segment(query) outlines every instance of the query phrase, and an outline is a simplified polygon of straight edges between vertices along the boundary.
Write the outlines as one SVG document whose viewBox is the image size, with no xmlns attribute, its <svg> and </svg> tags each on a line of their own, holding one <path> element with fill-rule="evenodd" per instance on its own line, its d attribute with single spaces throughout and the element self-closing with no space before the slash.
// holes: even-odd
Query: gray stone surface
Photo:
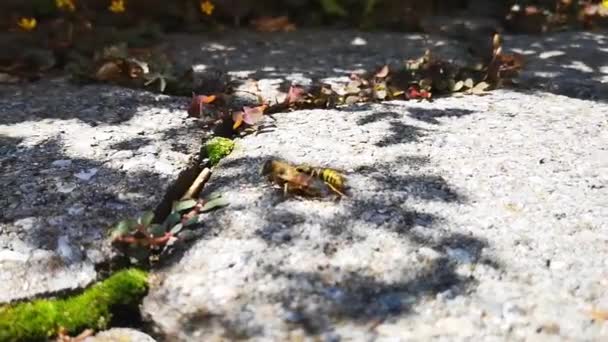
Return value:
<svg viewBox="0 0 608 342">
<path fill-rule="evenodd" d="M 160 271 L 142 309 L 153 324 L 155 332 L 167 340 L 249 339 L 263 341 L 303 340 L 315 336 L 322 340 L 569 340 L 592 341 L 608 338 L 606 325 L 592 320 L 589 310 L 608 306 L 606 286 L 606 238 L 608 230 L 608 129 L 608 113 L 600 62 L 607 61 L 603 35 L 570 33 L 543 37 L 507 37 L 508 45 L 521 49 L 537 40 L 537 49 L 529 53 L 523 91 L 500 90 L 483 97 L 451 97 L 428 102 L 397 102 L 349 107 L 343 110 L 316 110 L 277 114 L 274 131 L 240 139 L 234 153 L 218 165 L 203 195 L 220 190 L 231 202 L 231 207 L 208 215 L 204 236 L 170 266 Z M 225 46 L 207 65 L 225 64 L 232 70 L 275 68 L 277 74 L 258 72 L 256 77 L 274 76 L 277 84 L 302 70 L 313 70 L 304 76 L 315 78 L 315 64 L 324 76 L 339 76 L 341 71 L 383 59 L 416 55 L 416 47 L 406 43 L 410 37 L 368 34 L 339 33 L 320 36 L 304 32 L 296 34 L 300 44 L 285 35 L 268 36 L 261 50 L 250 46 L 256 40 L 230 36 L 197 44 L 190 38 L 189 47 Z M 292 161 L 314 163 L 346 170 L 353 193 L 340 201 L 288 199 L 257 174 L 263 161 L 272 156 Z M 569 60 L 554 61 L 536 55 L 578 42 L 585 45 Z M 602 56 L 591 75 L 568 67 L 592 62 L 586 56 Z M 348 45 L 358 34 L 371 43 L 365 51 Z M 291 58 L 274 56 L 283 53 Z"/>
<path fill-rule="evenodd" d="M 214 213 L 207 221 L 209 232 L 176 265 L 161 273 L 162 279 L 145 300 L 144 309 L 160 330 L 172 339 L 185 340 L 240 336 L 260 340 L 290 340 L 302 334 L 319 334 L 322 338 L 427 340 L 431 338 L 488 340 L 549 338 L 551 333 L 568 340 L 598 340 L 608 336 L 604 325 L 593 323 L 585 311 L 608 302 L 605 288 L 608 217 L 607 105 L 548 94 L 527 95 L 509 91 L 497 91 L 486 97 L 441 99 L 431 103 L 395 102 L 341 111 L 302 111 L 277 115 L 276 131 L 240 140 L 235 153 L 220 163 L 205 193 L 221 190 L 232 203 L 229 209 Z M 271 156 L 347 169 L 353 195 L 338 202 L 313 200 L 285 199 L 258 174 L 262 161 Z M 543 326 L 558 326 L 558 331 L 545 332 Z"/>
<path fill-rule="evenodd" d="M 146 334 L 133 329 L 127 328 L 113 328 L 108 330 L 97 333 L 95 336 L 87 337 L 83 342 L 155 342 L 155 339 Z"/>
<path fill-rule="evenodd" d="M 114 87 L 95 85 L 80 87 L 72 86 L 62 79 L 54 79 L 23 86 L 2 87 L 0 101 L 0 163 L 2 171 L 0 205 L 0 303 L 50 292 L 75 289 L 85 286 L 96 278 L 95 265 L 107 260 L 112 255 L 106 240 L 108 230 L 116 221 L 155 208 L 165 194 L 167 188 L 188 164 L 190 158 L 200 147 L 200 132 L 195 123 L 188 119 L 185 110 L 185 100 Z"/>
<path fill-rule="evenodd" d="M 608 169 L 607 41 L 603 33 L 562 33 L 540 37 L 507 36 L 505 45 L 528 56 L 520 90 L 500 90 L 483 97 L 451 97 L 428 102 L 396 102 L 348 107 L 342 110 L 316 110 L 277 114 L 274 130 L 238 140 L 238 148 L 216 168 L 202 196 L 220 190 L 233 204 L 207 216 L 200 240 L 155 273 L 151 291 L 142 308 L 159 340 L 304 340 L 317 337 L 322 340 L 600 340 L 608 338 L 607 324 L 591 320 L 590 308 L 608 309 L 607 275 Z M 106 228 L 119 219 L 155 206 L 171 180 L 198 148 L 198 129 L 185 115 L 187 100 L 104 86 L 73 87 L 60 80 L 49 80 L 23 87 L 0 87 L 0 164 L 2 168 L 0 207 L 0 302 L 82 286 L 95 278 L 94 264 L 105 261 L 110 253 L 104 239 Z M 437 37 L 404 34 L 301 30 L 287 35 L 234 32 L 204 36 L 172 36 L 170 40 L 178 61 L 204 69 L 223 69 L 243 81 L 252 76 L 267 99 L 279 95 L 292 82 L 339 81 L 351 72 L 419 56 L 430 43 L 439 55 L 464 59 L 467 45 Z M 352 193 L 341 201 L 286 199 L 258 174 L 262 161 L 271 156 L 343 169 L 348 175 Z"/>
</svg>

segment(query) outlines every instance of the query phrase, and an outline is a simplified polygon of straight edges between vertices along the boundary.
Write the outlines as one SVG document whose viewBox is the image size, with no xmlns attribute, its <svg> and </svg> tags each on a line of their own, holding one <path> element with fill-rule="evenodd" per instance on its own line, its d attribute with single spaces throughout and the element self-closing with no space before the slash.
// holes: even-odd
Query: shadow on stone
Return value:
<svg viewBox="0 0 608 342">
<path fill-rule="evenodd" d="M 381 121 L 387 119 L 395 119 L 399 118 L 400 115 L 395 112 L 385 111 L 383 112 L 376 112 L 368 115 L 362 118 L 357 121 L 357 124 L 361 125 L 365 125 L 371 123 Z"/>
<path fill-rule="evenodd" d="M 608 100 L 608 84 L 606 80 L 606 68 L 608 68 L 608 40 L 605 32 L 565 32 L 545 35 L 541 37 L 529 37 L 513 36 L 507 38 L 507 46 L 524 52 L 525 61 L 524 70 L 520 83 L 530 92 L 545 91 L 558 95 L 587 100 L 595 100 L 604 102 Z"/>
<path fill-rule="evenodd" d="M 62 80 L 50 79 L 43 79 L 39 81 L 24 85 L 7 86 L 6 96 L 0 98 L 0 125 L 9 125 L 23 122 L 50 119 L 68 120 L 77 119 L 92 127 L 103 125 L 118 125 L 131 119 L 141 106 L 153 106 L 173 110 L 186 109 L 187 100 L 184 98 L 163 96 L 144 90 L 138 90 L 103 84 L 94 84 L 79 86 Z"/>
<path fill-rule="evenodd" d="M 432 297 L 439 293 L 450 290 L 452 295 L 464 294 L 474 282 L 474 279 L 462 277 L 455 272 L 455 264 L 444 257 L 435 260 L 414 277 L 408 281 L 392 283 L 380 281 L 376 278 L 353 272 L 336 281 L 329 281 L 320 273 L 285 272 L 276 270 L 273 276 L 287 278 L 290 285 L 285 292 L 280 294 L 280 300 L 287 313 L 286 321 L 294 325 L 300 326 L 309 334 L 314 335 L 324 331 L 331 330 L 332 322 L 343 320 L 351 320 L 360 324 L 369 324 L 369 330 L 376 324 L 395 316 L 411 315 L 413 306 L 425 297 Z"/>
<path fill-rule="evenodd" d="M 428 109 L 424 108 L 408 107 L 407 109 L 409 114 L 408 115 L 413 118 L 417 120 L 436 125 L 441 123 L 436 118 L 450 117 L 454 117 L 458 118 L 464 116 L 474 113 L 474 111 L 465 109 L 452 108 L 440 109 Z"/>
<path fill-rule="evenodd" d="M 379 141 L 375 143 L 376 146 L 381 147 L 387 147 L 387 146 L 405 143 L 417 142 L 423 137 L 427 134 L 425 129 L 411 125 L 405 124 L 402 122 L 397 120 L 393 120 L 389 122 L 388 135 Z"/>
</svg>

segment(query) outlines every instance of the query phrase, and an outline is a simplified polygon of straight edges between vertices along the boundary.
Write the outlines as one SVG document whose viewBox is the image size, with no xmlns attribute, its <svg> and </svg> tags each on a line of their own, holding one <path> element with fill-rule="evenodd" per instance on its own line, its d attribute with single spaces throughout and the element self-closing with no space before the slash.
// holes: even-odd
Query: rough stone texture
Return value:
<svg viewBox="0 0 608 342">
<path fill-rule="evenodd" d="M 219 164 L 203 194 L 221 190 L 232 203 L 230 207 L 210 214 L 197 243 L 156 272 L 154 285 L 142 308 L 160 339 L 182 341 L 249 338 L 255 340 L 302 340 L 314 335 L 324 340 L 599 340 L 608 338 L 606 324 L 591 321 L 590 308 L 608 308 L 606 247 L 608 228 L 608 168 L 607 41 L 602 33 L 564 33 L 539 37 L 507 36 L 507 46 L 525 54 L 529 60 L 520 91 L 501 90 L 484 97 L 451 97 L 428 102 L 397 102 L 349 107 L 343 110 L 316 110 L 276 114 L 275 129 L 239 140 L 234 153 Z M 97 85 L 78 89 L 58 80 L 21 87 L 0 87 L 1 230 L 0 235 L 1 301 L 78 286 L 94 278 L 93 262 L 104 260 L 108 251 L 100 247 L 105 228 L 120 218 L 150 208 L 197 145 L 196 131 L 182 110 L 186 100 Z M 196 65 L 203 73 L 207 68 L 224 69 L 239 79 L 256 78 L 265 97 L 279 96 L 290 83 L 323 79 L 335 81 L 353 72 L 420 55 L 430 43 L 441 56 L 464 58 L 467 44 L 418 35 L 303 30 L 287 34 L 228 33 L 210 36 L 175 36 L 170 39 L 179 62 Z M 347 172 L 353 193 L 342 201 L 286 199 L 258 174 L 261 163 L 270 156 L 340 168 Z"/>
<path fill-rule="evenodd" d="M 105 241 L 109 227 L 118 220 L 155 208 L 165 194 L 167 188 L 188 164 L 190 158 L 200 147 L 198 130 L 195 123 L 186 119 L 183 99 L 106 86 L 95 85 L 80 87 L 72 86 L 62 79 L 54 79 L 23 86 L 2 87 L 0 101 L 0 163 L 2 171 L 0 205 L 0 303 L 45 293 L 80 288 L 96 278 L 95 264 L 107 260 L 111 252 Z"/>
<path fill-rule="evenodd" d="M 94 336 L 84 339 L 84 342 L 115 342 L 119 341 L 132 342 L 155 342 L 155 339 L 154 339 L 148 335 L 133 329 L 127 328 L 113 328 L 106 331 L 99 332 Z"/>
<path fill-rule="evenodd" d="M 584 51 L 608 61 L 605 39 L 600 34 L 572 33 L 541 37 L 506 37 L 510 46 L 523 46 L 539 39 L 538 48 L 528 56 L 529 68 L 523 78 L 526 91 L 501 90 L 484 97 L 451 97 L 428 102 L 393 102 L 349 107 L 343 110 L 316 110 L 277 114 L 274 131 L 240 139 L 234 153 L 219 164 L 203 194 L 220 190 L 231 202 L 231 207 L 208 215 L 204 236 L 170 266 L 160 271 L 142 309 L 160 336 L 169 340 L 249 339 L 263 341 L 301 340 L 314 335 L 325 341 L 362 340 L 599 340 L 608 338 L 606 325 L 592 320 L 589 310 L 608 306 L 606 250 L 608 223 L 608 115 L 601 64 L 594 66 L 593 78 L 568 66 L 588 63 Z M 224 63 L 232 71 L 272 69 L 255 77 L 274 77 L 273 83 L 280 84 L 293 73 L 313 78 L 330 69 L 324 76 L 340 76 L 351 67 L 417 54 L 417 41 L 408 36 L 343 33 L 316 35 L 304 32 L 293 35 L 269 35 L 262 44 L 246 34 L 198 42 L 191 37 L 187 45 L 197 49 L 214 46 L 221 50 L 205 62 L 213 67 Z M 352 195 L 339 201 L 288 199 L 257 174 L 263 161 L 272 156 L 338 168 L 348 172 Z M 572 44 L 583 44 L 580 53 L 558 63 L 535 55 Z M 348 44 L 358 34 L 370 43 L 365 50 Z"/>
</svg>

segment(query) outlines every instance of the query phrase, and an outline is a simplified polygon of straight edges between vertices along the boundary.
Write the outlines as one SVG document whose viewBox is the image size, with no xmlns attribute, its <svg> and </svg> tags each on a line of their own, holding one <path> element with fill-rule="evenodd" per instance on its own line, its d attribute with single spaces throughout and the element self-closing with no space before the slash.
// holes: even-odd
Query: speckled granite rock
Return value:
<svg viewBox="0 0 608 342">
<path fill-rule="evenodd" d="M 106 240 L 108 228 L 122 218 L 155 208 L 179 173 L 188 166 L 190 157 L 200 148 L 200 135 L 195 123 L 187 119 L 183 99 L 106 86 L 93 85 L 80 88 L 67 84 L 65 80 L 55 79 L 23 86 L 3 87 L 0 102 L 0 163 L 2 171 L 0 209 L 0 303 L 50 292 L 74 289 L 87 285 L 96 278 L 95 264 L 106 261 L 111 252 Z"/>
<path fill-rule="evenodd" d="M 397 102 L 335 110 L 301 111 L 276 115 L 275 131 L 241 139 L 232 155 L 220 163 L 204 193 L 221 190 L 232 203 L 229 208 L 209 215 L 204 236 L 171 266 L 160 271 L 142 308 L 158 334 L 172 340 L 252 339 L 261 341 L 342 340 L 601 340 L 608 337 L 605 324 L 592 321 L 590 308 L 607 308 L 606 271 L 608 204 L 608 108 L 605 76 L 608 47 L 604 34 L 572 32 L 541 36 L 506 36 L 506 46 L 527 56 L 520 91 L 498 90 L 487 96 L 440 98 L 431 103 Z M 438 48 L 440 54 L 463 57 L 462 46 L 438 37 L 374 33 L 302 31 L 287 35 L 231 34 L 212 38 L 178 37 L 173 42 L 207 53 L 182 53 L 188 62 L 227 67 L 233 74 L 258 78 L 267 85 L 347 75 L 350 71 L 421 54 L 427 42 Z M 257 174 L 262 161 L 271 156 L 341 168 L 349 174 L 353 195 L 338 202 L 284 198 Z"/>
<path fill-rule="evenodd" d="M 205 192 L 222 191 L 231 202 L 230 208 L 213 214 L 207 221 L 209 232 L 173 266 L 159 273 L 159 279 L 144 302 L 144 310 L 161 333 L 173 340 L 209 339 L 215 337 L 285 341 L 316 334 L 324 340 L 360 340 L 379 339 L 426 340 L 432 338 L 485 340 L 495 338 L 529 339 L 553 333 L 566 339 L 594 340 L 607 335 L 601 325 L 592 323 L 585 311 L 608 297 L 605 287 L 606 254 L 608 162 L 607 105 L 548 94 L 528 95 L 510 91 L 497 91 L 488 96 L 439 99 L 432 103 L 397 102 L 349 108 L 343 111 L 315 110 L 278 114 L 275 132 L 240 139 L 234 153 L 220 163 Z M 349 172 L 352 195 L 338 202 L 313 200 L 285 199 L 258 174 L 262 162 L 270 156 L 334 167 Z M 556 324 L 557 329 L 543 329 Z"/>
<path fill-rule="evenodd" d="M 86 338 L 84 342 L 147 342 L 155 342 L 155 339 L 146 334 L 136 330 L 128 328 L 113 328 L 108 330 L 100 332 L 93 336 Z"/>
<path fill-rule="evenodd" d="M 233 205 L 210 215 L 199 241 L 157 273 L 143 310 L 157 334 L 167 340 L 251 339 L 256 340 L 421 340 L 601 340 L 607 338 L 606 326 L 592 321 L 588 309 L 607 308 L 606 276 L 607 196 L 607 90 L 604 70 L 608 45 L 603 33 L 572 33 L 541 36 L 506 36 L 507 49 L 516 49 L 528 57 L 520 91 L 497 91 L 487 96 L 438 99 L 432 103 L 399 102 L 351 107 L 341 111 L 312 110 L 276 115 L 275 130 L 241 139 L 233 155 L 219 164 L 203 196 L 213 191 L 223 191 Z M 266 98 L 278 97 L 290 82 L 305 83 L 321 79 L 338 80 L 351 72 L 421 55 L 429 43 L 440 55 L 464 59 L 464 46 L 439 37 L 400 34 L 302 30 L 287 34 L 237 32 L 208 36 L 173 36 L 170 41 L 179 61 L 199 67 L 221 68 L 239 79 L 256 78 Z M 21 189 L 20 172 L 10 171 L 3 201 L 13 204 L 16 191 L 44 195 L 47 187 L 69 192 L 73 182 L 95 195 L 103 185 L 88 188 L 108 173 L 107 164 L 138 168 L 139 148 L 119 148 L 104 142 L 100 151 L 115 153 L 105 164 L 89 163 L 91 148 L 78 145 L 93 139 L 124 122 L 130 130 L 160 117 L 162 107 L 183 120 L 179 99 L 159 98 L 158 109 L 134 110 L 151 99 L 138 92 L 124 91 L 129 96 L 92 96 L 115 88 L 73 91 L 72 111 L 61 110 L 64 101 L 48 84 L 36 89 L 48 96 L 39 101 L 30 92 L 14 97 L 12 88 L 0 88 L 1 106 L 15 112 L 79 113 L 74 122 L 58 113 L 62 128 L 78 124 L 65 132 L 89 132 L 70 140 L 70 134 L 61 135 L 70 145 L 53 159 L 36 156 L 54 147 L 31 148 L 46 138 L 29 132 L 17 115 L 1 115 L 2 152 L 4 177 L 6 165 L 22 165 L 27 179 L 37 176 L 52 185 L 34 183 Z M 37 247 L 32 256 L 65 260 L 103 260 L 105 251 L 93 252 L 102 234 L 87 226 L 62 238 L 54 217 L 65 215 L 51 211 L 33 215 L 27 206 L 21 216 L 2 217 L 3 258 L 17 262 L 25 259 L 17 251 L 30 250 L 29 230 L 53 237 L 48 247 Z M 338 202 L 285 199 L 257 174 L 262 161 L 270 155 L 344 169 L 349 175 L 353 195 Z M 125 209 L 115 209 L 113 197 L 96 197 L 71 211 L 75 216 L 86 215 L 106 226 L 123 213 L 133 213 L 152 203 L 149 184 L 157 184 L 155 176 L 136 191 Z M 109 178 L 110 193 L 122 193 L 122 186 L 141 184 L 142 174 Z M 155 131 L 145 152 L 164 151 L 160 132 Z M 173 159 L 156 156 L 145 162 L 160 174 L 170 167 L 154 163 Z M 168 118 L 169 134 L 193 134 Z M 30 126 L 48 125 L 49 119 L 29 122 Z M 87 241 L 81 251 L 66 246 L 80 246 L 72 241 Z M 77 196 L 63 210 L 84 202 Z M 55 174 L 40 172 L 49 162 Z M 74 261 L 72 265 L 90 267 L 91 263 Z M 28 156 L 22 164 L 16 163 L 22 154 Z M 20 270 L 32 267 L 23 260 Z"/>
</svg>

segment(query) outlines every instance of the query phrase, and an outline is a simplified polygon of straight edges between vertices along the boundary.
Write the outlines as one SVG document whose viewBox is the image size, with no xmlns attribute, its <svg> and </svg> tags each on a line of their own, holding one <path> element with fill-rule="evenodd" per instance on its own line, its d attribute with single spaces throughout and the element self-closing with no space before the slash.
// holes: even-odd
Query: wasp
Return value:
<svg viewBox="0 0 608 342">
<path fill-rule="evenodd" d="M 314 167 L 306 164 L 296 166 L 296 170 L 303 173 L 307 174 L 322 180 L 330 189 L 340 196 L 344 196 L 346 182 L 345 178 L 343 174 L 337 170 L 329 168 Z"/>
<path fill-rule="evenodd" d="M 282 160 L 270 159 L 263 164 L 261 171 L 261 175 L 266 176 L 272 181 L 283 187 L 284 194 L 286 195 L 290 192 L 313 197 L 320 197 L 329 195 L 331 190 L 321 179 L 310 174 L 299 171 L 297 168 Z"/>
</svg>

